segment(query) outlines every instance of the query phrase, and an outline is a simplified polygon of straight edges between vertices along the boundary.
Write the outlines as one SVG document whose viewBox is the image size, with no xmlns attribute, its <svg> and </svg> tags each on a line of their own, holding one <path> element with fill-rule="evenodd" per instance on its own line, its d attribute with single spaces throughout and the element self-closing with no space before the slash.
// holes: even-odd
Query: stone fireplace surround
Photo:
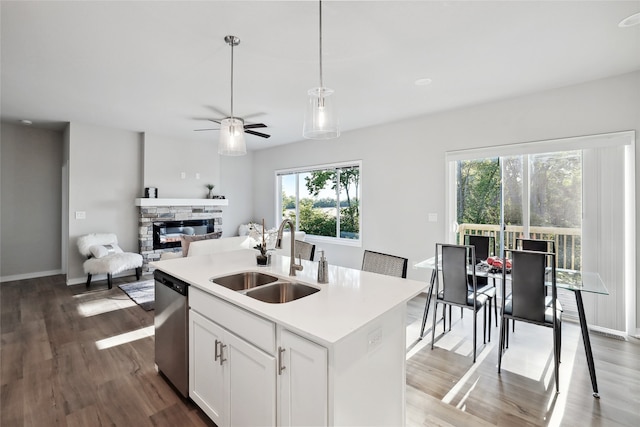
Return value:
<svg viewBox="0 0 640 427">
<path fill-rule="evenodd" d="M 139 252 L 143 257 L 143 264 L 142 269 L 143 273 L 149 273 L 153 271 L 148 262 L 159 260 L 162 253 L 176 250 L 175 248 L 159 249 L 153 250 L 153 222 L 162 221 L 176 221 L 196 219 L 215 219 L 215 231 L 222 231 L 222 207 L 228 205 L 228 200 L 224 199 L 170 199 L 138 198 L 135 203 L 139 208 L 139 217 L 138 221 L 139 229 L 138 241 L 139 245 Z"/>
</svg>

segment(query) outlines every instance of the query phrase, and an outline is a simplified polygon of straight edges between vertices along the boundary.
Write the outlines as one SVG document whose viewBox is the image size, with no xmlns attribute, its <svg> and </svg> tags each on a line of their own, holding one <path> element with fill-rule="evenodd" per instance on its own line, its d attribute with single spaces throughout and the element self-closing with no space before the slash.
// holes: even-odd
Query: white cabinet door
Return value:
<svg viewBox="0 0 640 427">
<path fill-rule="evenodd" d="M 266 353 L 231 333 L 227 333 L 224 339 L 224 356 L 227 360 L 225 367 L 229 380 L 229 426 L 274 426 L 276 422 L 276 358 Z"/>
<path fill-rule="evenodd" d="M 276 424 L 276 358 L 266 353 L 194 311 L 190 309 L 190 397 L 211 419 L 218 427 L 235 426 L 270 426 Z"/>
<path fill-rule="evenodd" d="M 216 344 L 224 340 L 225 330 L 206 318 L 190 309 L 189 318 L 189 324 L 190 359 L 189 376 L 190 396 L 197 405 L 219 426 L 226 425 L 225 418 L 225 396 L 226 392 L 223 366 L 216 358 Z"/>
<path fill-rule="evenodd" d="M 327 425 L 328 409 L 328 387 L 327 380 L 328 376 L 327 349 L 288 331 L 282 330 L 280 338 L 278 369 L 279 373 L 279 425 L 284 426 L 320 426 Z"/>
</svg>

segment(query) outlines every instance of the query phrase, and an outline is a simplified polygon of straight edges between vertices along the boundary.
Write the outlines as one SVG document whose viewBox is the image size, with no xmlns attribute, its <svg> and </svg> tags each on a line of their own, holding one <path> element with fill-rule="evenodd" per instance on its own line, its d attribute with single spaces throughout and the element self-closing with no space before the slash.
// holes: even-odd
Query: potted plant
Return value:
<svg viewBox="0 0 640 427">
<path fill-rule="evenodd" d="M 208 199 L 212 199 L 213 198 L 213 194 L 212 192 L 215 186 L 216 185 L 211 184 L 207 184 L 204 186 L 208 189 L 208 193 L 207 197 Z"/>
<path fill-rule="evenodd" d="M 258 249 L 259 253 L 256 257 L 257 264 L 260 266 L 265 266 L 270 264 L 270 254 L 267 253 L 267 246 L 265 236 L 264 218 L 262 221 L 262 225 L 261 242 L 254 246 L 254 249 Z"/>
</svg>

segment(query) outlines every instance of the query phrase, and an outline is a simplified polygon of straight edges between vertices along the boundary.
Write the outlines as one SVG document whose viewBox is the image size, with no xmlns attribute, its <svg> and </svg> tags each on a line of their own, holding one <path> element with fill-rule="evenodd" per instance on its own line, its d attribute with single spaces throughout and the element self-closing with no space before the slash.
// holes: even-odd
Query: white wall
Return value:
<svg viewBox="0 0 640 427">
<path fill-rule="evenodd" d="M 220 187 L 220 164 L 216 141 L 200 141 L 172 139 L 146 133 L 143 137 L 144 141 L 143 184 L 140 189 L 139 197 L 144 197 L 144 187 L 157 187 L 159 198 L 206 198 L 208 190 L 204 185 L 209 184 L 215 185 L 213 194 L 222 194 Z M 186 174 L 183 179 L 181 173 Z"/>
<path fill-rule="evenodd" d="M 640 131 L 640 71 L 616 77 L 442 113 L 342 134 L 339 139 L 330 141 L 305 141 L 284 147 L 280 146 L 254 153 L 254 216 L 264 215 L 273 221 L 275 216 L 274 171 L 283 168 L 362 159 L 362 234 L 363 248 L 324 245 L 329 262 L 359 269 L 363 249 L 378 250 L 410 258 L 410 264 L 432 256 L 435 243 L 444 239 L 445 191 L 445 151 L 629 130 Z M 408 277 L 427 281 L 427 272 L 409 268 Z M 438 214 L 438 223 L 426 222 L 429 212 Z M 636 297 L 640 306 L 640 291 Z M 349 117 L 340 117 L 345 123 Z"/>
<path fill-rule="evenodd" d="M 69 195 L 69 204 L 68 231 L 69 235 L 67 280 L 69 284 L 80 283 L 86 280 L 82 265 L 84 260 L 77 250 L 77 238 L 83 234 L 114 232 L 118 237 L 119 245 L 124 251 L 138 252 L 138 215 L 134 200 L 139 194 L 142 184 L 142 137 L 140 133 L 71 122 L 68 129 L 69 139 Z M 77 211 L 86 212 L 86 219 L 74 219 Z"/>
<path fill-rule="evenodd" d="M 223 212 L 223 237 L 228 237 L 237 235 L 239 225 L 253 221 L 257 221 L 262 218 L 252 218 L 253 204 L 253 152 L 248 152 L 246 156 L 221 156 L 219 161 L 221 174 L 220 193 L 226 196 L 229 202 L 228 206 L 222 208 Z"/>
<path fill-rule="evenodd" d="M 1 153 L 0 229 L 1 232 L 0 257 L 0 276 L 3 281 L 16 280 L 62 273 L 61 253 L 61 178 L 63 151 L 63 139 L 61 131 L 45 130 L 8 123 L 2 123 L 0 143 Z"/>
</svg>

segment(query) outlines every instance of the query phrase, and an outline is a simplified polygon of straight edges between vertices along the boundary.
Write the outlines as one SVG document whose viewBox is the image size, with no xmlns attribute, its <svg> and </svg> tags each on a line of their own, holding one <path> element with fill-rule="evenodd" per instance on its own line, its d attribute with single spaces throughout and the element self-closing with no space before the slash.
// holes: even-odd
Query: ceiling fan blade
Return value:
<svg viewBox="0 0 640 427">
<path fill-rule="evenodd" d="M 259 136 L 265 138 L 269 138 L 270 136 L 270 135 L 254 131 L 246 129 L 245 128 L 245 133 L 254 135 Z"/>
<path fill-rule="evenodd" d="M 247 115 L 243 115 L 243 117 L 245 120 L 265 115 L 267 113 L 261 112 L 257 112 Z"/>
<path fill-rule="evenodd" d="M 216 119 L 206 119 L 213 122 L 219 124 L 221 123 L 221 121 Z"/>
<path fill-rule="evenodd" d="M 264 128 L 268 126 L 262 123 L 257 123 L 255 124 L 246 124 L 244 125 L 244 129 L 262 128 Z"/>
<path fill-rule="evenodd" d="M 229 116 L 228 115 L 227 113 L 216 107 L 211 105 L 208 106 L 208 108 L 216 114 L 214 115 L 225 117 Z"/>
<path fill-rule="evenodd" d="M 216 130 L 216 131 L 220 129 L 208 128 L 204 128 L 206 129 L 194 129 L 194 131 L 212 131 Z"/>
</svg>

